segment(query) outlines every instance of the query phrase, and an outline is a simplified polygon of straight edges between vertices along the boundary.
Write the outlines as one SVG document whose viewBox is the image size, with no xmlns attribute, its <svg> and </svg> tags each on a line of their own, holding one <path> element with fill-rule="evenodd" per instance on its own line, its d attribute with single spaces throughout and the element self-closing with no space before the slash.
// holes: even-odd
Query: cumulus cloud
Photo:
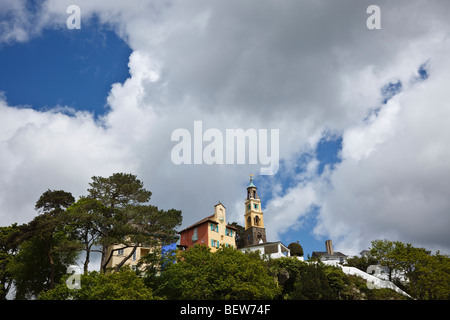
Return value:
<svg viewBox="0 0 450 320">
<path fill-rule="evenodd" d="M 253 165 L 174 165 L 170 159 L 172 131 L 178 128 L 193 130 L 193 120 L 202 120 L 205 129 L 250 128 L 280 129 L 280 155 L 284 164 L 279 175 L 294 172 L 294 185 L 286 186 L 279 182 L 267 187 L 273 194 L 265 206 L 273 237 L 278 237 L 294 227 L 300 229 L 302 220 L 314 206 L 319 207 L 315 235 L 331 237 L 339 245 L 353 251 L 368 245 L 368 241 L 384 235 L 449 248 L 450 244 L 442 229 L 448 225 L 448 167 L 444 164 L 450 150 L 445 142 L 450 135 L 446 126 L 445 91 L 449 28 L 446 2 L 396 1 L 378 1 L 382 11 L 382 29 L 370 31 L 366 27 L 366 1 L 210 1 L 98 1 L 78 0 L 84 25 L 94 14 L 127 42 L 133 51 L 128 62 L 130 77 L 123 83 L 114 83 L 108 97 L 109 112 L 96 120 L 87 112 L 56 109 L 41 112 L 28 108 L 8 105 L 5 99 L 0 100 L 0 152 L 2 222 L 26 221 L 39 195 L 48 188 L 63 188 L 77 195 L 84 194 L 91 176 L 123 172 L 134 172 L 153 193 L 152 201 L 158 205 L 182 209 L 186 226 L 211 213 L 213 206 L 220 201 L 226 205 L 230 221 L 243 219 L 245 190 L 249 173 L 260 169 Z M 16 17 L 2 24 L 4 32 L 0 42 L 25 41 L 48 28 L 66 28 L 66 9 L 73 1 L 48 0 L 35 10 L 28 9 L 22 1 L 6 1 L 1 4 Z M 321 138 L 330 133 L 343 136 L 342 163 L 318 176 L 314 151 Z M 402 91 L 383 105 L 382 87 L 400 81 Z M 429 60 L 429 78 L 422 82 L 413 81 L 419 66 Z M 300 174 L 294 170 L 304 153 L 309 155 Z M 34 25 L 25 22 L 28 15 L 33 17 Z"/>
<path fill-rule="evenodd" d="M 315 231 L 319 234 L 329 233 L 341 238 L 342 245 L 354 251 L 378 237 L 383 237 L 417 243 L 431 248 L 448 250 L 450 243 L 448 232 L 450 221 L 449 179 L 450 169 L 446 163 L 450 150 L 447 143 L 450 133 L 446 119 L 450 116 L 446 96 L 446 87 L 450 66 L 442 51 L 432 57 L 432 65 L 429 78 L 424 82 L 414 84 L 384 105 L 378 115 L 366 123 L 347 129 L 343 136 L 342 161 L 331 175 L 329 188 L 323 190 L 321 220 Z M 448 48 L 448 42 L 442 45 Z"/>
</svg>

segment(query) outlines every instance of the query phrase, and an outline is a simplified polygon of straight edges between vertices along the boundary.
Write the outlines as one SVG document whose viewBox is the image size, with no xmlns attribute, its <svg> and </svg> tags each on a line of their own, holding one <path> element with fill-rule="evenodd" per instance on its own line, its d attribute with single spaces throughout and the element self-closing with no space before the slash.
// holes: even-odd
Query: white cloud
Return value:
<svg viewBox="0 0 450 320">
<path fill-rule="evenodd" d="M 220 201 L 226 205 L 229 221 L 242 219 L 247 176 L 256 166 L 175 166 L 170 159 L 170 133 L 177 128 L 192 130 L 193 120 L 202 120 L 205 128 L 275 128 L 280 129 L 280 154 L 290 172 L 303 152 L 311 153 L 323 135 L 329 132 L 343 135 L 343 161 L 336 169 L 318 178 L 315 174 L 316 162 L 305 163 L 308 175 L 296 177 L 297 184 L 279 193 L 284 186 L 276 184 L 273 199 L 266 205 L 268 227 L 273 237 L 298 226 L 312 204 L 322 205 L 316 234 L 332 237 L 335 243 L 351 250 L 367 245 L 369 241 L 384 234 L 449 248 L 448 238 L 441 232 L 448 224 L 448 169 L 445 163 L 449 150 L 446 143 L 450 134 L 446 128 L 445 90 L 448 48 L 445 41 L 448 31 L 447 3 L 435 2 L 425 5 L 418 1 L 382 1 L 382 30 L 369 31 L 366 26 L 368 4 L 363 1 L 262 1 L 257 4 L 251 1 L 96 1 L 78 0 L 82 16 L 82 28 L 95 13 L 102 22 L 111 26 L 134 49 L 129 61 L 130 77 L 123 83 L 114 84 L 108 96 L 109 112 L 96 123 L 88 113 L 77 112 L 73 116 L 53 111 L 41 112 L 9 105 L 0 100 L 0 149 L 0 201 L 2 225 L 25 220 L 33 214 L 34 201 L 48 188 L 63 188 L 77 195 L 85 193 L 92 175 L 108 175 L 114 172 L 131 172 L 137 175 L 153 193 L 152 202 L 165 208 L 172 207 L 182 209 L 186 226 L 211 213 L 215 204 Z M 0 42 L 26 40 L 46 28 L 65 27 L 70 1 L 47 0 L 33 18 L 36 25 L 30 25 L 18 14 L 19 23 L 8 25 L 8 37 L 0 38 Z M 380 91 L 385 84 L 399 79 L 405 89 L 381 109 L 376 117 L 363 120 L 372 109 L 380 105 L 383 98 Z M 430 58 L 430 78 L 419 84 L 409 83 L 417 68 Z M 22 2 L 7 2 L 9 10 L 29 16 Z"/>
<path fill-rule="evenodd" d="M 422 245 L 428 248 L 449 250 L 450 242 L 448 235 L 450 200 L 449 194 L 450 186 L 450 168 L 447 160 L 450 155 L 450 148 L 447 142 L 450 136 L 450 131 L 447 123 L 450 115 L 446 95 L 450 64 L 443 53 L 438 53 L 431 58 L 433 66 L 430 71 L 430 77 L 422 83 L 415 84 L 388 102 L 376 117 L 367 122 L 346 130 L 343 136 L 343 160 L 331 174 L 329 187 L 323 191 L 321 198 L 323 207 L 320 216 L 320 222 L 316 229 L 317 234 L 330 234 L 340 239 L 340 245 L 355 253 L 375 239 L 383 237 Z M 448 48 L 448 42 L 442 45 Z"/>
</svg>

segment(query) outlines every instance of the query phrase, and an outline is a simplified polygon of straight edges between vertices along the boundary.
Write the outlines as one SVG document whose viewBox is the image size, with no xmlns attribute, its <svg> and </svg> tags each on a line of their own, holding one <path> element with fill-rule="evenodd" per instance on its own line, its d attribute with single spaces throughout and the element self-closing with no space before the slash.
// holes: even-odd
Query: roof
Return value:
<svg viewBox="0 0 450 320">
<path fill-rule="evenodd" d="M 333 252 L 333 254 L 329 254 L 328 252 L 319 252 L 313 251 L 312 253 L 312 257 L 318 256 L 322 256 L 337 257 L 346 257 L 348 256 L 340 252 Z"/>
<path fill-rule="evenodd" d="M 188 230 L 198 226 L 205 223 L 209 222 L 211 223 L 218 224 L 218 222 L 214 220 L 213 219 L 215 215 L 216 214 L 213 214 L 185 228 L 178 233 L 180 233 Z M 226 228 L 237 230 L 237 228 L 233 226 L 227 224 Z"/>
</svg>

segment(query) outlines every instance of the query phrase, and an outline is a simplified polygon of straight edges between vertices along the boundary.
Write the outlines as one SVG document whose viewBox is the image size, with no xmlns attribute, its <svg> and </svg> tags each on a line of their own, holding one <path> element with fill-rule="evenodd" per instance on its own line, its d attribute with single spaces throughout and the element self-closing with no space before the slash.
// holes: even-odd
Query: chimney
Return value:
<svg viewBox="0 0 450 320">
<path fill-rule="evenodd" d="M 332 255 L 333 253 L 332 241 L 330 240 L 326 240 L 325 244 L 326 246 L 326 250 L 328 255 Z"/>
</svg>

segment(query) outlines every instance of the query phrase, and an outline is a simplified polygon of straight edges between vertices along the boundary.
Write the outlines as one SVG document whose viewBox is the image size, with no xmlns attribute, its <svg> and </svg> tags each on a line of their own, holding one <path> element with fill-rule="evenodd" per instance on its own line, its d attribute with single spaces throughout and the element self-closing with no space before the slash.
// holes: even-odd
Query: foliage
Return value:
<svg viewBox="0 0 450 320">
<path fill-rule="evenodd" d="M 397 285 L 401 286 L 404 290 L 417 299 L 450 299 L 450 259 L 447 255 L 442 255 L 438 252 L 433 256 L 430 251 L 423 248 L 419 248 L 397 241 L 394 242 L 386 240 L 376 240 L 372 242 L 371 253 L 381 265 L 387 266 L 390 271 L 389 275 L 391 280 L 393 271 L 396 270 L 404 274 L 407 280 L 406 282 L 401 282 L 397 281 Z"/>
<path fill-rule="evenodd" d="M 240 225 L 236 222 L 231 222 L 233 223 L 229 224 L 237 229 L 235 239 L 236 243 L 236 247 L 239 249 L 244 247 L 244 239 L 243 237 L 245 229 L 244 227 Z"/>
<path fill-rule="evenodd" d="M 294 257 L 287 258 L 287 257 L 272 261 L 271 271 L 276 275 L 281 274 L 281 271 L 286 270 L 289 275 L 289 278 L 283 282 L 283 289 L 282 294 L 285 299 L 300 300 L 334 299 L 336 295 L 333 291 L 328 282 L 327 275 L 325 272 L 325 267 L 323 264 L 315 263 L 308 263 L 301 261 Z"/>
<path fill-rule="evenodd" d="M 369 266 L 377 264 L 377 260 L 369 253 L 363 255 L 359 257 L 358 256 L 350 257 L 346 259 L 346 265 L 349 266 L 354 267 L 360 270 L 364 271 L 368 270 Z"/>
<path fill-rule="evenodd" d="M 19 232 L 15 239 L 18 244 L 19 252 L 9 264 L 7 268 L 14 279 L 14 285 L 16 289 L 16 299 L 23 299 L 36 296 L 39 292 L 53 288 L 58 280 L 65 272 L 66 266 L 75 262 L 79 246 L 70 235 L 64 221 L 65 209 L 70 206 L 74 199 L 71 193 L 60 190 L 48 190 L 41 195 L 36 204 L 35 209 L 41 213 L 28 223 L 19 227 Z"/>
<path fill-rule="evenodd" d="M 84 273 L 87 273 L 90 260 L 90 256 L 91 252 L 101 252 L 101 250 L 97 250 L 96 247 L 99 243 L 103 235 L 102 231 L 103 225 L 108 223 L 108 219 L 105 219 L 106 207 L 98 200 L 85 197 L 80 197 L 80 199 L 68 208 L 64 219 L 67 225 L 71 227 L 71 232 L 74 238 L 80 243 L 80 247 L 86 252 L 84 264 Z"/>
<path fill-rule="evenodd" d="M 39 300 L 128 300 L 149 300 L 154 299 L 152 292 L 149 288 L 145 286 L 141 278 L 128 268 L 123 268 L 118 272 L 109 273 L 105 274 L 94 271 L 87 274 L 81 275 L 80 283 L 81 289 L 69 289 L 66 284 L 67 277 L 63 278 L 60 284 L 53 289 L 44 293 L 39 296 Z"/>
<path fill-rule="evenodd" d="M 10 290 L 14 279 L 10 269 L 10 265 L 14 260 L 18 252 L 18 244 L 17 238 L 20 233 L 20 231 L 16 223 L 12 225 L 7 227 L 0 227 L 0 300 L 6 300 L 6 297 Z"/>
<path fill-rule="evenodd" d="M 297 242 L 296 244 L 295 242 L 288 245 L 288 249 L 290 250 L 290 255 L 293 256 L 303 256 L 304 254 L 302 246 Z"/>
<path fill-rule="evenodd" d="M 90 185 L 88 198 L 96 200 L 102 204 L 99 229 L 99 237 L 96 241 L 102 248 L 101 270 L 105 272 L 108 264 L 115 250 L 131 247 L 132 251 L 122 259 L 120 263 L 115 266 L 117 272 L 133 254 L 139 245 L 144 243 L 148 246 L 154 246 L 164 244 L 165 239 L 173 237 L 176 233 L 176 227 L 180 226 L 182 220 L 181 211 L 173 209 L 167 211 L 161 210 L 154 206 L 143 204 L 149 201 L 152 192 L 145 189 L 142 182 L 133 174 L 116 173 L 108 178 L 93 176 Z M 109 246 L 121 244 L 121 246 L 108 252 Z"/>
<path fill-rule="evenodd" d="M 238 250 L 231 248 L 222 247 L 214 253 L 204 245 L 195 245 L 194 247 L 180 253 L 176 263 L 168 266 L 162 273 L 157 293 L 170 299 L 192 299 L 196 300 L 209 299 L 272 299 L 279 294 L 279 289 L 273 279 L 267 272 L 264 265 L 264 261 L 260 258 L 258 253 L 252 253 L 246 254 Z"/>
<path fill-rule="evenodd" d="M 146 203 L 150 198 L 151 192 L 144 189 L 143 183 L 131 174 L 116 173 L 107 178 L 93 176 L 88 196 L 83 196 L 76 202 L 71 194 L 62 190 L 48 190 L 37 200 L 35 208 L 39 214 L 26 224 L 0 227 L 0 299 L 5 299 L 11 289 L 15 288 L 15 299 L 32 299 L 38 297 L 45 299 L 152 299 L 158 296 L 170 299 L 337 299 L 345 300 L 370 299 L 405 299 L 405 297 L 389 289 L 370 289 L 364 279 L 344 274 L 341 269 L 318 262 L 303 262 L 294 257 L 304 253 L 299 243 L 291 243 L 289 247 L 293 257 L 263 260 L 258 252 L 242 252 L 233 248 L 222 247 L 213 253 L 205 246 L 196 245 L 188 250 L 161 255 L 161 246 L 173 243 L 176 229 L 182 222 L 181 212 L 175 209 L 163 210 Z M 347 259 L 348 264 L 364 271 L 371 265 L 377 264 L 388 267 L 390 279 L 416 299 L 450 300 L 450 258 L 438 252 L 434 254 L 427 250 L 397 241 L 374 240 L 369 255 Z M 74 264 L 81 250 L 86 251 L 82 281 L 82 289 L 74 291 L 67 288 L 67 266 Z M 124 257 L 111 274 L 104 272 L 113 252 L 106 249 L 119 244 L 116 249 L 130 247 L 132 251 Z M 123 267 L 139 245 L 154 248 L 139 261 L 136 272 Z M 100 272 L 88 272 L 90 254 L 94 251 L 103 253 Z M 237 229 L 237 243 L 244 229 L 236 223 L 232 223 Z M 406 281 L 394 277 L 394 270 L 403 275 Z"/>
<path fill-rule="evenodd" d="M 50 289 L 66 274 L 67 266 L 74 263 L 76 259 L 76 252 L 72 251 L 58 251 L 53 254 L 53 261 L 51 265 L 48 255 L 42 254 L 47 251 L 48 243 L 44 240 L 38 237 L 34 237 L 29 240 L 24 242 L 20 246 L 20 251 L 12 262 L 8 265 L 8 269 L 14 280 L 15 292 L 15 299 L 31 299 L 37 296 L 40 292 L 45 291 Z M 59 241 L 55 239 L 55 244 Z"/>
</svg>

